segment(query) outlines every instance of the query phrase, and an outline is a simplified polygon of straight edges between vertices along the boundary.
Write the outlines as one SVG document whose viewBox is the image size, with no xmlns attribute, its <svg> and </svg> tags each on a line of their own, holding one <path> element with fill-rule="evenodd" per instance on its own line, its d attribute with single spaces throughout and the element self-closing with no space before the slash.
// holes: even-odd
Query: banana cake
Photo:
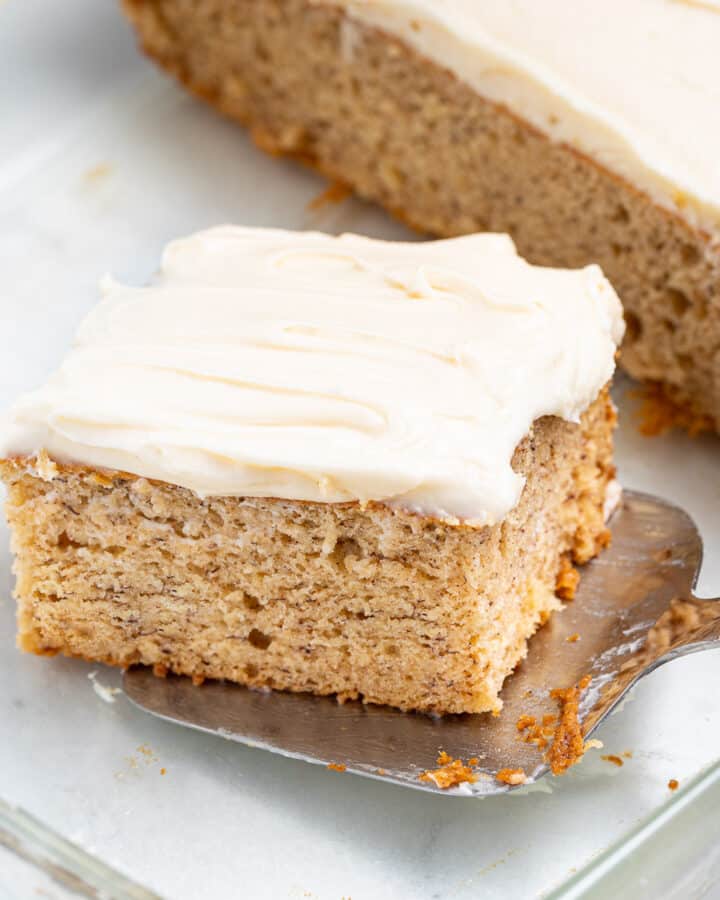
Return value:
<svg viewBox="0 0 720 900">
<path fill-rule="evenodd" d="M 720 3 L 716 0 L 574 0 L 267 0 L 123 0 L 146 52 L 197 94 L 249 127 L 258 144 L 273 152 L 293 154 L 384 206 L 424 232 L 446 237 L 481 231 L 510 232 L 524 258 L 539 265 L 576 267 L 598 262 L 624 301 L 628 327 L 621 361 L 630 374 L 647 382 L 667 413 L 694 429 L 720 428 L 720 123 L 718 89 L 720 82 Z"/>
<path fill-rule="evenodd" d="M 439 713 L 497 711 L 502 682 L 525 654 L 527 640 L 560 604 L 556 589 L 571 563 L 585 563 L 607 543 L 606 515 L 617 493 L 611 453 L 615 414 L 606 390 L 623 328 L 619 299 L 597 265 L 573 271 L 531 267 L 504 235 L 476 235 L 422 243 L 389 243 L 363 238 L 222 226 L 168 245 L 158 275 L 143 288 L 104 279 L 102 300 L 81 325 L 73 348 L 47 384 L 19 399 L 7 416 L 0 443 L 17 578 L 19 645 L 38 654 L 62 653 L 119 666 L 142 664 L 191 677 L 226 679 L 257 687 L 304 691 Z"/>
</svg>

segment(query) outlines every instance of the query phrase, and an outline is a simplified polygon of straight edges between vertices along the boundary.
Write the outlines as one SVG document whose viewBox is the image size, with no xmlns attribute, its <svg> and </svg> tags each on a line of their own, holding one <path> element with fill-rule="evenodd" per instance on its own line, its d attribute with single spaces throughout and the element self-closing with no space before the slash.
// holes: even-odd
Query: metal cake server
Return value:
<svg viewBox="0 0 720 900">
<path fill-rule="evenodd" d="M 541 717 L 559 712 L 551 690 L 576 685 L 587 675 L 591 680 L 581 699 L 579 717 L 586 740 L 635 683 L 658 666 L 682 655 L 720 645 L 720 601 L 698 600 L 692 596 L 702 557 L 702 541 L 691 518 L 679 508 L 649 495 L 627 491 L 612 521 L 613 545 L 584 569 L 577 597 L 532 638 L 527 659 L 506 682 L 502 694 L 504 705 L 501 715 L 457 715 L 438 718 L 354 702 L 339 705 L 334 699 L 278 692 L 264 693 L 223 682 L 207 682 L 198 688 L 187 678 L 158 678 L 146 667 L 131 668 L 124 676 L 124 692 L 136 705 L 162 718 L 280 754 L 427 791 L 441 791 L 432 781 L 418 780 L 423 771 L 436 769 L 440 749 L 454 758 L 477 758 L 478 782 L 444 790 L 447 795 L 482 796 L 515 789 L 494 779 L 501 768 L 522 769 L 531 783 L 550 772 L 545 751 L 523 740 L 516 724 L 521 716 Z"/>
</svg>

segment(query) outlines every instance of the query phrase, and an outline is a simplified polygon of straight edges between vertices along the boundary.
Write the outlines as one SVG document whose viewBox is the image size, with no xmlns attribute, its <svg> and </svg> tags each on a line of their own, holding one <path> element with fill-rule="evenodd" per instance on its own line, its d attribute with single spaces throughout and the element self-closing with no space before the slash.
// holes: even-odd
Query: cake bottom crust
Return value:
<svg viewBox="0 0 720 900">
<path fill-rule="evenodd" d="M 16 560 L 19 642 L 23 649 L 42 654 L 63 653 L 123 667 L 138 663 L 195 678 L 227 679 L 251 686 L 338 695 L 401 708 L 446 713 L 498 711 L 501 683 L 525 655 L 527 639 L 562 604 L 555 591 L 570 597 L 576 579 L 568 576 L 568 562 L 585 563 L 608 541 L 603 508 L 613 475 L 611 437 L 616 415 L 605 392 L 576 426 L 552 417 L 539 420 L 514 455 L 513 466 L 527 478 L 520 502 L 500 524 L 480 529 L 457 526 L 387 507 L 228 497 L 201 499 L 186 489 L 129 475 L 57 464 L 46 458 L 5 460 L 0 471 L 9 488 L 7 508 Z"/>
</svg>

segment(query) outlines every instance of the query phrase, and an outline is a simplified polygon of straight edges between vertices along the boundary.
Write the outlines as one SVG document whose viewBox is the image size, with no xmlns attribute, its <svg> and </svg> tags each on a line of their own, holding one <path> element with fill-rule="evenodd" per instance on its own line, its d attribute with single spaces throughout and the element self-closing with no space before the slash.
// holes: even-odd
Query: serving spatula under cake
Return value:
<svg viewBox="0 0 720 900">
<path fill-rule="evenodd" d="M 497 772 L 524 772 L 500 776 L 529 784 L 573 761 L 560 753 L 550 756 L 553 738 L 572 744 L 572 733 L 558 730 L 564 700 L 579 698 L 578 719 L 582 741 L 586 741 L 632 686 L 656 667 L 679 656 L 716 646 L 720 638 L 720 602 L 697 599 L 692 595 L 702 557 L 702 541 L 691 518 L 675 506 L 643 493 L 627 492 L 612 521 L 613 545 L 584 569 L 577 597 L 532 638 L 527 658 L 504 685 L 502 714 L 460 715 L 435 718 L 357 702 L 337 703 L 334 699 L 301 694 L 255 691 L 225 682 L 208 682 L 196 687 L 189 678 L 157 678 L 149 668 L 132 668 L 124 674 L 124 691 L 135 704 L 160 717 L 290 757 L 423 790 L 466 796 L 481 796 L 513 790 L 515 785 L 496 780 Z M 444 790 L 422 773 L 437 771 L 440 752 L 468 763 L 476 779 Z"/>
</svg>

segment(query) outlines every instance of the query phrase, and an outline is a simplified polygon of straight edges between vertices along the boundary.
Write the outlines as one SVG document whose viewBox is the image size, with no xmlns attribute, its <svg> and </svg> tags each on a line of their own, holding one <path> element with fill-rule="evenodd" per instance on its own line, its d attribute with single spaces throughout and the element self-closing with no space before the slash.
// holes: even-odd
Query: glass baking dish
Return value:
<svg viewBox="0 0 720 900">
<path fill-rule="evenodd" d="M 717 868 L 720 730 L 719 651 L 682 659 L 651 675 L 599 733 L 605 745 L 562 779 L 545 781 L 524 794 L 475 802 L 433 797 L 324 770 L 179 728 L 144 715 L 117 693 L 118 673 L 72 660 L 31 658 L 15 651 L 8 531 L 0 527 L 0 799 L 0 887 L 12 894 L 19 883 L 88 896 L 189 898 L 239 895 L 255 897 L 387 897 L 634 896 L 659 883 L 668 896 L 694 896 L 686 885 L 717 882 Z M 33 5 L 11 0 L 0 5 L 0 50 L 3 139 L 0 145 L 0 258 L 4 280 L 0 308 L 0 410 L 58 363 L 81 317 L 96 300 L 98 276 L 108 271 L 137 284 L 151 275 L 167 239 L 226 221 L 414 239 L 377 209 L 354 199 L 310 211 L 309 204 L 326 186 L 321 178 L 297 165 L 261 155 L 240 130 L 180 91 L 137 54 L 132 37 L 113 0 L 38 0 Z M 707 551 L 698 594 L 720 596 L 720 446 L 717 439 L 673 435 L 648 441 L 636 432 L 625 381 L 615 389 L 623 419 L 617 453 L 622 481 L 637 489 L 658 493 L 688 510 L 700 527 Z M 79 879 L 71 889 L 51 881 L 58 865 Z M 600 757 L 630 751 L 621 769 Z M 667 787 L 672 778 L 681 782 L 676 794 Z"/>
</svg>

